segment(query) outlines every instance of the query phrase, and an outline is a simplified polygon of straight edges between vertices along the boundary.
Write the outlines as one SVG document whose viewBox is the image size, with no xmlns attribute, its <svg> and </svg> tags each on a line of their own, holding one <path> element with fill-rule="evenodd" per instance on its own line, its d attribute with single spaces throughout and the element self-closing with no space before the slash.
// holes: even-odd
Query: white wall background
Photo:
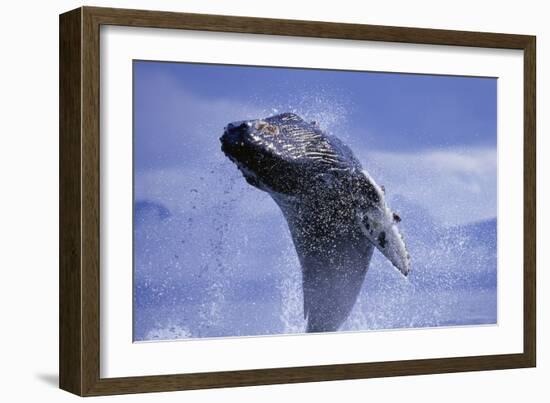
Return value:
<svg viewBox="0 0 550 403">
<path fill-rule="evenodd" d="M 54 402 L 77 401 L 76 397 L 57 389 L 58 340 L 58 14 L 81 5 L 80 1 L 60 0 L 55 2 L 7 1 L 2 6 L 0 81 L 0 139 L 1 143 L 0 174 L 2 193 L 0 200 L 0 251 L 2 255 L 0 293 L 1 332 L 0 345 L 0 396 L 5 402 L 28 401 Z M 211 0 L 127 0 L 123 1 L 92 1 L 89 5 L 300 19 L 533 34 L 537 35 L 538 57 L 538 204 L 538 321 L 539 325 L 538 368 L 532 369 L 302 384 L 110 397 L 101 400 L 152 402 L 161 398 L 166 401 L 225 402 L 334 401 L 342 398 L 348 401 L 379 401 L 390 402 L 400 400 L 431 402 L 498 401 L 547 402 L 550 394 L 546 383 L 550 372 L 550 354 L 547 341 L 550 335 L 550 298 L 544 294 L 550 291 L 550 279 L 544 269 L 550 262 L 550 252 L 545 247 L 549 239 L 550 213 L 542 207 L 550 202 L 550 187 L 545 173 L 550 167 L 550 140 L 543 134 L 549 130 L 550 89 L 545 71 L 550 71 L 550 27 L 544 1 L 477 1 L 465 0 L 450 2 L 416 0 L 311 2 L 295 0 L 277 0 L 269 2 L 234 0 L 219 2 Z"/>
</svg>

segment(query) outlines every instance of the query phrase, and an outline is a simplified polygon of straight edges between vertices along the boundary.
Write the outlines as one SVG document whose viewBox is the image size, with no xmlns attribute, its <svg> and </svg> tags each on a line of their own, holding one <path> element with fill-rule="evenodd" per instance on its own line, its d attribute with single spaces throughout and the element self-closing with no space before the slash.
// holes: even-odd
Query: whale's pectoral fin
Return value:
<svg viewBox="0 0 550 403">
<path fill-rule="evenodd" d="M 328 262 L 326 256 L 311 254 L 307 256 L 301 256 L 304 300 L 304 315 L 307 321 L 307 332 L 320 332 L 337 331 L 349 315 L 355 303 L 362 286 L 374 248 L 363 239 L 345 239 L 329 251 L 331 257 Z"/>
<path fill-rule="evenodd" d="M 410 257 L 401 233 L 396 225 L 401 221 L 401 217 L 389 209 L 386 203 L 384 192 L 369 175 L 366 171 L 359 179 L 359 189 L 361 189 L 356 215 L 357 222 L 364 235 L 403 275 L 407 276 L 410 270 Z"/>
</svg>

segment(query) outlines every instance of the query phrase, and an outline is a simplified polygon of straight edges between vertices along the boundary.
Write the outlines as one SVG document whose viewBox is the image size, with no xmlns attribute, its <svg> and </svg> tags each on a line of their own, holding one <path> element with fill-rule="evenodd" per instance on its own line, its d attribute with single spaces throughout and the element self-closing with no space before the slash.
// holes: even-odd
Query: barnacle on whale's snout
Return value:
<svg viewBox="0 0 550 403">
<path fill-rule="evenodd" d="M 276 135 L 279 134 L 279 128 L 275 125 L 273 125 L 263 120 L 258 120 L 260 121 L 257 121 L 254 127 L 257 130 L 263 133 L 268 133 L 272 135 Z"/>
</svg>

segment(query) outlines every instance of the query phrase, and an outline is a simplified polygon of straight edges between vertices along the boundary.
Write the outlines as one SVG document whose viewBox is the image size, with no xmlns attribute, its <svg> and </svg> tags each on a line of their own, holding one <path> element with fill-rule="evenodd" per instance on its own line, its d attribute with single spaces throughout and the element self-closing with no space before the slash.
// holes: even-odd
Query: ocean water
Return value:
<svg viewBox="0 0 550 403">
<path fill-rule="evenodd" d="M 248 185 L 230 163 L 221 160 L 209 166 L 200 167 L 194 172 L 164 172 L 160 175 L 140 178 L 137 195 L 149 194 L 149 198 L 137 197 L 134 207 L 135 220 L 134 231 L 135 252 L 134 266 L 134 341 L 143 341 L 214 337 L 233 337 L 300 333 L 304 332 L 300 267 L 285 220 L 275 204 L 268 195 Z M 401 227 L 412 259 L 412 271 L 408 278 L 404 277 L 376 250 L 354 309 L 340 331 L 368 331 L 385 329 L 492 324 L 497 323 L 497 299 L 496 218 L 457 226 L 446 226 L 436 223 L 426 210 L 404 195 L 392 195 L 388 188 L 388 202 L 402 217 Z M 183 181 L 186 186 L 176 186 Z"/>
</svg>

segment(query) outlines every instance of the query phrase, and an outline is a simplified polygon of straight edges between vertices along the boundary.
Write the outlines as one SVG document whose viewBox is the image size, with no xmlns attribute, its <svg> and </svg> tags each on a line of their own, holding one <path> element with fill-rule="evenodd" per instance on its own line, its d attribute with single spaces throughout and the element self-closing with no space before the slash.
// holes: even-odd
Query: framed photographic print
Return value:
<svg viewBox="0 0 550 403">
<path fill-rule="evenodd" d="M 60 15 L 60 388 L 84 396 L 529 367 L 535 366 L 535 236 L 535 36 L 84 7 Z"/>
</svg>

